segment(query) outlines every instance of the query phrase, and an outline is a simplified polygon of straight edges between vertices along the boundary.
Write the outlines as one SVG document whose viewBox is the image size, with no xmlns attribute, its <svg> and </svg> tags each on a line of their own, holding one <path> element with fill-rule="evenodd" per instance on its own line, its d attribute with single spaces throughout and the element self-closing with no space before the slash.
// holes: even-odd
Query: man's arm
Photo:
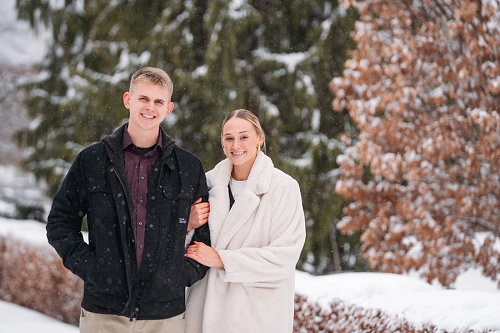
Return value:
<svg viewBox="0 0 500 333">
<path fill-rule="evenodd" d="M 186 282 L 186 286 L 190 286 L 196 282 L 204 277 L 208 269 L 208 267 L 200 264 L 194 260 L 186 258 L 185 261 Z M 200 161 L 199 170 L 198 183 L 198 187 L 196 192 L 194 198 L 201 198 L 201 202 L 208 202 L 208 189 L 205 174 Z M 196 241 L 205 243 L 209 246 L 211 245 L 210 238 L 210 233 L 208 223 L 206 223 L 201 226 L 195 229 L 190 244 L 192 244 Z"/>
<path fill-rule="evenodd" d="M 84 280 L 89 267 L 93 267 L 93 254 L 90 248 L 83 238 L 81 231 L 83 217 L 87 212 L 88 203 L 86 194 L 87 190 L 83 176 L 82 157 L 79 155 L 71 167 L 55 197 L 49 214 L 46 228 L 48 241 L 55 249 L 61 258 L 65 267 Z"/>
</svg>

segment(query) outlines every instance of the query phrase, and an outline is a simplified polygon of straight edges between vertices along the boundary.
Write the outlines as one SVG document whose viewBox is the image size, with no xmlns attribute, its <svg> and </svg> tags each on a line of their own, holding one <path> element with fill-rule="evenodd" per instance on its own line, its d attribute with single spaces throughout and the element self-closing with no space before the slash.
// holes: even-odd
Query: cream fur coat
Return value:
<svg viewBox="0 0 500 333">
<path fill-rule="evenodd" d="M 240 332 L 263 333 L 291 333 L 293 326 L 295 283 L 294 277 L 296 264 L 305 241 L 305 222 L 299 186 L 293 178 L 274 167 L 270 158 L 263 153 L 259 152 L 245 186 L 237 198 L 231 210 L 228 191 L 228 185 L 233 165 L 229 159 L 222 161 L 212 170 L 207 173 L 210 208 L 209 222 L 212 246 L 218 253 L 224 265 L 224 269 L 210 269 L 204 279 L 200 280 L 191 288 L 187 302 L 186 319 L 186 333 L 236 333 Z"/>
</svg>

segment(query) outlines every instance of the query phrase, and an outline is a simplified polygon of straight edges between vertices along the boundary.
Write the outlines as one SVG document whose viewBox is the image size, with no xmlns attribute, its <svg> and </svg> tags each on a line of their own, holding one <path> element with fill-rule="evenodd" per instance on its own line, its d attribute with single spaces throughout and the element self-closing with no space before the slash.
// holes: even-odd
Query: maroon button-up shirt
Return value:
<svg viewBox="0 0 500 333">
<path fill-rule="evenodd" d="M 128 133 L 128 126 L 124 132 L 122 144 L 122 149 L 124 154 L 125 166 L 130 187 L 130 192 L 132 204 L 131 208 L 137 259 L 138 268 L 141 265 L 144 248 L 146 220 L 147 212 L 147 200 L 149 173 L 152 165 L 160 163 L 162 147 L 162 133 L 159 131 L 158 141 L 154 147 L 148 151 L 137 147 L 132 141 Z"/>
</svg>

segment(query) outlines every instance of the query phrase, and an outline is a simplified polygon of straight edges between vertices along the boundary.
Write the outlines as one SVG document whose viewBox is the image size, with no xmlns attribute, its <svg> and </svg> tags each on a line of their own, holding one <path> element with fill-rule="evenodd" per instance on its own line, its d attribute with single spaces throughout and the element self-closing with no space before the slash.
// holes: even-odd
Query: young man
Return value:
<svg viewBox="0 0 500 333">
<path fill-rule="evenodd" d="M 208 192 L 204 170 L 198 158 L 176 145 L 159 125 L 172 111 L 175 105 L 170 101 L 174 87 L 168 75 L 160 69 L 147 67 L 139 70 L 132 77 L 129 90 L 123 96 L 123 103 L 130 112 L 129 121 L 113 134 L 83 150 L 76 158 L 54 199 L 48 219 L 47 230 L 48 240 L 61 257 L 65 266 L 85 282 L 79 332 L 184 332 L 185 288 L 204 277 L 208 268 L 185 256 L 185 242 L 191 205 L 200 198 L 207 202 Z M 192 240 L 210 245 L 208 223 L 194 230 Z M 89 236 L 88 244 L 83 240 L 81 229 L 83 216 L 87 217 Z"/>
</svg>

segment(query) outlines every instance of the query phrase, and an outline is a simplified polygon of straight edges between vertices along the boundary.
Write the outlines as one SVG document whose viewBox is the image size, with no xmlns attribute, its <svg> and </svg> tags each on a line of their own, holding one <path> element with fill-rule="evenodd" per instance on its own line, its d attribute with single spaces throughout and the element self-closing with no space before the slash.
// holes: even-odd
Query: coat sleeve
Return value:
<svg viewBox="0 0 500 333">
<path fill-rule="evenodd" d="M 192 286 L 194 283 L 203 278 L 208 270 L 208 267 L 200 264 L 193 259 L 185 258 L 185 271 L 186 281 L 185 285 L 188 287 Z M 200 161 L 199 163 L 199 167 L 198 184 L 196 192 L 193 199 L 193 204 L 199 197 L 204 202 L 208 201 L 208 190 L 206 177 L 202 166 Z M 210 233 L 208 223 L 195 229 L 189 244 L 194 244 L 195 241 L 199 242 L 203 242 L 209 246 L 211 245 L 210 238 Z"/>
<path fill-rule="evenodd" d="M 89 246 L 84 240 L 81 230 L 83 217 L 87 212 L 88 207 L 87 190 L 84 179 L 83 160 L 81 153 L 76 159 L 68 172 L 55 197 L 49 214 L 46 228 L 48 241 L 55 249 L 61 258 L 65 267 L 84 280 L 86 275 L 93 266 L 93 252 Z"/>
<path fill-rule="evenodd" d="M 294 271 L 305 241 L 305 222 L 299 186 L 295 180 L 289 179 L 290 181 L 282 182 L 273 194 L 272 203 L 272 224 L 270 234 L 270 244 L 259 248 L 247 247 L 234 250 L 219 250 L 218 253 L 224 265 L 224 269 L 218 270 L 220 276 L 224 282 L 237 282 L 249 285 L 279 281 L 289 277 Z"/>
</svg>

